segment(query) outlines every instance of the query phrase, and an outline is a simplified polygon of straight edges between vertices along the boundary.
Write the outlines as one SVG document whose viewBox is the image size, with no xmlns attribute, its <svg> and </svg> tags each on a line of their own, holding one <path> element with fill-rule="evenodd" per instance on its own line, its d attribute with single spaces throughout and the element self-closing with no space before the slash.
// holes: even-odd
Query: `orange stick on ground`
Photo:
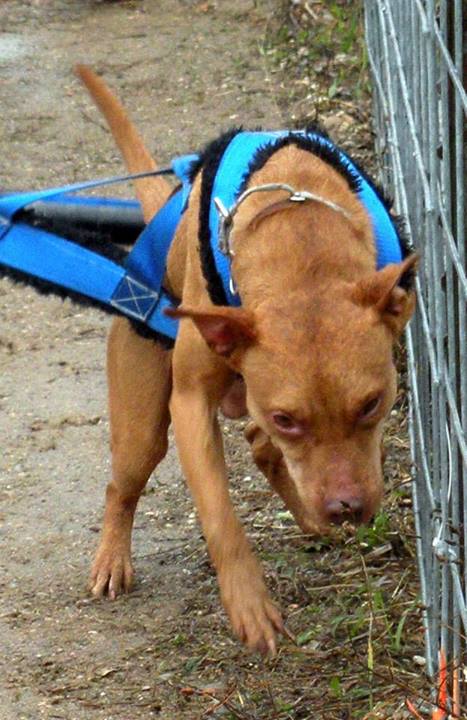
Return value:
<svg viewBox="0 0 467 720">
<path fill-rule="evenodd" d="M 447 665 L 445 653 L 443 649 L 440 649 L 439 656 L 439 670 L 438 693 L 437 702 L 438 708 L 432 712 L 432 720 L 446 720 L 447 716 L 446 712 L 447 710 L 448 691 L 447 684 Z"/>
<path fill-rule="evenodd" d="M 438 693 L 437 700 L 437 708 L 433 710 L 431 720 L 447 720 L 448 687 L 447 689 L 447 666 L 446 657 L 444 651 L 440 649 L 439 658 Z M 406 699 L 406 705 L 408 709 L 417 720 L 423 720 L 423 718 L 410 700 Z M 454 691 L 456 687 L 456 680 L 454 680 Z M 455 678 L 457 677 L 457 686 L 458 684 L 458 678 L 456 674 Z M 459 694 L 459 690 L 457 690 L 457 696 Z"/>
</svg>

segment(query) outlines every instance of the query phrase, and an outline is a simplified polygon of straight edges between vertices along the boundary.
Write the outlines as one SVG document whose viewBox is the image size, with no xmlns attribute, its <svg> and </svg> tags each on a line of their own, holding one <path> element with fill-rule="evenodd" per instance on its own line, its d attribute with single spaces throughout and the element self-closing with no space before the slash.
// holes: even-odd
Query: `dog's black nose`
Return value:
<svg viewBox="0 0 467 720">
<path fill-rule="evenodd" d="M 344 521 L 348 520 L 355 523 L 361 523 L 363 518 L 363 502 L 361 498 L 355 497 L 348 497 L 346 498 L 328 500 L 325 504 L 325 512 L 329 523 L 335 525 L 341 525 Z"/>
</svg>

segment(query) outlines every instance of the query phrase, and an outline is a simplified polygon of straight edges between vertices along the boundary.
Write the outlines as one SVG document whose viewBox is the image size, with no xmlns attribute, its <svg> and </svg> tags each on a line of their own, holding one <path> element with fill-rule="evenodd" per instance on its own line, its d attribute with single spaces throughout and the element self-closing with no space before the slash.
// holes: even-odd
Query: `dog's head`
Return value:
<svg viewBox="0 0 467 720">
<path fill-rule="evenodd" d="M 251 416 L 281 451 L 289 473 L 295 485 L 310 524 L 322 529 L 347 519 L 357 522 L 367 522 L 380 504 L 383 489 L 381 447 L 383 424 L 394 402 L 396 394 L 396 373 L 393 361 L 393 347 L 414 309 L 414 293 L 406 284 L 413 271 L 417 256 L 411 256 L 398 265 L 391 265 L 355 283 L 340 281 L 330 287 L 328 283 L 311 294 L 289 296 L 284 306 L 267 300 L 252 311 L 240 308 L 212 308 L 207 311 L 182 308 L 177 313 L 192 319 L 210 347 L 244 378 L 247 391 L 247 404 Z"/>
</svg>

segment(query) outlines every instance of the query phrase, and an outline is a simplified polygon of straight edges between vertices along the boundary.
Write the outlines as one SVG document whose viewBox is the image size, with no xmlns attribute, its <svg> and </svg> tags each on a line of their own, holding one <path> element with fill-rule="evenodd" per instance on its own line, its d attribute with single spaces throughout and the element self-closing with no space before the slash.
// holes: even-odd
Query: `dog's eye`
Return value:
<svg viewBox="0 0 467 720">
<path fill-rule="evenodd" d="M 367 400 L 361 408 L 358 414 L 358 421 L 365 421 L 371 419 L 375 415 L 381 404 L 382 396 L 378 395 Z"/>
<path fill-rule="evenodd" d="M 289 414 L 281 411 L 272 412 L 271 418 L 273 423 L 280 432 L 284 434 L 297 436 L 303 434 L 303 426 Z"/>
<path fill-rule="evenodd" d="M 273 414 L 273 420 L 276 425 L 282 429 L 287 430 L 294 426 L 294 420 L 289 414 L 277 412 Z"/>
</svg>

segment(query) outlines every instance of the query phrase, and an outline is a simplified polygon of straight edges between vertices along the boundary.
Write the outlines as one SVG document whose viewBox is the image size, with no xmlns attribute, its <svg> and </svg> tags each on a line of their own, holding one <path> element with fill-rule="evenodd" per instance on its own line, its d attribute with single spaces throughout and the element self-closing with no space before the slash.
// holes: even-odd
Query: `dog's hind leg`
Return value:
<svg viewBox="0 0 467 720">
<path fill-rule="evenodd" d="M 138 335 L 127 320 L 117 318 L 112 325 L 108 343 L 108 373 L 112 455 L 112 479 L 107 488 L 104 521 L 101 541 L 92 567 L 90 585 L 94 596 L 101 596 L 107 593 L 112 599 L 121 591 L 130 589 L 133 577 L 131 557 L 131 535 L 134 515 L 139 497 L 150 475 L 167 452 L 167 431 L 170 420 L 168 406 L 171 388 L 171 353 L 155 343 Z M 157 166 L 138 132 L 118 99 L 102 79 L 86 66 L 78 65 L 75 70 L 105 117 L 130 172 L 135 173 L 156 170 Z M 163 205 L 171 193 L 171 187 L 162 176 L 136 180 L 136 193 L 141 204 L 145 222 L 149 222 L 153 216 Z"/>
<path fill-rule="evenodd" d="M 281 451 L 273 445 L 267 434 L 252 420 L 245 429 L 245 436 L 251 446 L 253 458 L 257 466 L 265 476 L 273 489 L 282 499 L 303 532 L 307 534 L 317 534 L 318 530 L 308 517 L 304 506 L 300 498 L 295 485 L 287 470 Z"/>
<path fill-rule="evenodd" d="M 166 350 L 152 340 L 139 336 L 125 319 L 119 318 L 114 321 L 109 335 L 108 352 L 109 405 L 110 417 L 112 453 L 112 478 L 107 487 L 104 520 L 101 539 L 91 571 L 90 586 L 93 595 L 100 597 L 106 594 L 113 599 L 119 593 L 130 589 L 134 575 L 131 558 L 131 537 L 134 515 L 139 498 L 153 470 L 166 454 L 168 444 L 167 433 L 170 420 L 168 405 L 171 389 L 171 351 Z"/>
</svg>

